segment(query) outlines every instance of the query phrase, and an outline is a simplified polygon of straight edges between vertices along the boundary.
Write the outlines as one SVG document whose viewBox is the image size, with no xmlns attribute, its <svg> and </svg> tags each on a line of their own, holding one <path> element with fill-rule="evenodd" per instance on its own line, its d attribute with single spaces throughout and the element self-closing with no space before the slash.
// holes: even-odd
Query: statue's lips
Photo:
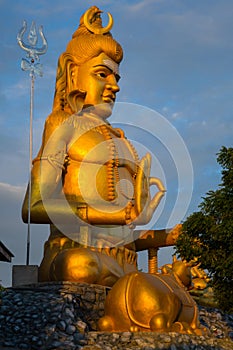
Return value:
<svg viewBox="0 0 233 350">
<path fill-rule="evenodd" d="M 114 103 L 115 101 L 115 97 L 111 96 L 103 96 L 103 98 L 102 98 L 105 103 Z"/>
</svg>

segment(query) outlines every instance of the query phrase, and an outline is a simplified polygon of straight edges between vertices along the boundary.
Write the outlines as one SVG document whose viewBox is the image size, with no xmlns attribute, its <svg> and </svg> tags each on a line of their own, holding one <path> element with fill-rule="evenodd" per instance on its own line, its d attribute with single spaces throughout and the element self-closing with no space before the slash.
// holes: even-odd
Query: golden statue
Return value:
<svg viewBox="0 0 233 350">
<path fill-rule="evenodd" d="M 202 335 L 206 330 L 200 326 L 198 318 L 198 311 L 196 303 L 186 290 L 191 280 L 190 272 L 187 267 L 183 262 L 177 262 L 173 264 L 173 271 L 160 274 L 149 274 L 137 271 L 128 274 L 118 280 L 113 287 L 107 297 L 105 305 L 105 315 L 100 319 L 98 324 L 101 331 L 147 331 L 166 332 L 171 331 L 175 332 Z"/>
<path fill-rule="evenodd" d="M 202 305 L 208 307 L 218 307 L 217 302 L 214 293 L 213 288 L 209 285 L 211 280 L 203 269 L 201 268 L 197 258 L 196 258 L 187 263 L 189 264 L 192 278 L 192 286 L 189 291 L 190 294 L 196 302 L 200 305 Z"/>
<path fill-rule="evenodd" d="M 44 257 L 39 270 L 39 281 L 65 280 L 95 283 L 112 286 L 118 278 L 128 272 L 136 269 L 136 255 L 133 242 L 124 247 L 119 242 L 125 242 L 127 236 L 132 237 L 132 229 L 134 225 L 148 223 L 165 191 L 161 181 L 150 177 L 150 157 L 148 153 L 140 162 L 135 149 L 125 137 L 123 131 L 112 127 L 106 120 L 111 114 L 119 87 L 119 64 L 123 56 L 122 49 L 109 32 L 112 24 L 112 16 L 107 27 L 103 28 L 98 7 L 91 7 L 81 18 L 79 27 L 68 44 L 66 51 L 59 57 L 53 110 L 45 122 L 42 144 L 37 157 L 33 160 L 30 216 L 32 223 L 43 223 L 51 225 L 51 234 L 45 245 Z M 28 217 L 28 190 L 22 209 L 24 223 Z M 158 193 L 151 200 L 149 188 L 152 184 L 158 187 Z M 64 229 L 69 231 L 69 235 L 63 234 Z M 70 239 L 71 234 L 75 236 L 75 240 Z M 75 221 L 74 216 L 80 220 Z M 97 233 L 93 234 L 96 228 Z"/>
<path fill-rule="evenodd" d="M 119 65 L 123 56 L 122 49 L 109 32 L 114 21 L 109 13 L 109 24 L 103 28 L 99 9 L 93 5 L 81 18 L 79 26 L 68 45 L 65 52 L 61 54 L 58 64 L 53 110 L 45 122 L 42 144 L 38 154 L 33 163 L 31 178 L 31 191 L 27 190 L 21 214 L 25 223 L 28 219 L 28 197 L 31 192 L 30 217 L 31 223 L 50 224 L 50 235 L 44 247 L 44 256 L 39 269 L 39 281 L 67 281 L 84 282 L 112 286 L 117 282 L 120 288 L 117 292 L 123 296 L 127 289 L 128 279 L 140 280 L 137 292 L 143 294 L 148 287 L 148 294 L 156 303 L 157 297 L 156 286 L 161 284 L 156 282 L 152 274 L 140 274 L 137 270 L 137 256 L 133 233 L 134 226 L 148 223 L 165 192 L 164 186 L 159 179 L 150 176 L 151 155 L 147 154 L 140 160 L 136 151 L 121 129 L 113 128 L 106 119 L 111 115 L 119 85 Z M 169 286 L 165 288 L 166 282 L 161 289 L 159 306 L 160 314 L 177 302 Z M 199 326 L 194 318 L 182 316 L 185 322 L 189 322 L 192 329 Z M 157 186 L 157 191 L 152 199 L 150 193 L 150 186 Z M 136 307 L 140 308 L 141 298 L 132 299 Z M 180 286 L 182 298 L 185 292 Z M 171 282 L 176 290 L 175 282 Z"/>
</svg>

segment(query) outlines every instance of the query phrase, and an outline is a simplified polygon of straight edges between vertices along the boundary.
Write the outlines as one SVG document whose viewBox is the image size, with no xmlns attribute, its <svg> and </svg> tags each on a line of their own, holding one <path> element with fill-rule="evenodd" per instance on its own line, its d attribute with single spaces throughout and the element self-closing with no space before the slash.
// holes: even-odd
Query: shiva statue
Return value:
<svg viewBox="0 0 233 350">
<path fill-rule="evenodd" d="M 45 122 L 42 145 L 37 156 L 33 161 L 30 217 L 32 223 L 50 224 L 51 233 L 44 250 L 44 257 L 39 269 L 39 281 L 65 280 L 95 283 L 112 286 L 118 278 L 128 272 L 136 269 L 136 256 L 132 236 L 132 230 L 135 225 L 148 223 L 165 192 L 162 182 L 158 178 L 150 178 L 150 155 L 148 154 L 140 161 L 136 151 L 120 129 L 113 128 L 106 119 L 111 115 L 119 85 L 119 65 L 123 57 L 122 49 L 109 32 L 112 25 L 112 18 L 109 13 L 110 20 L 108 26 L 103 29 L 99 9 L 93 6 L 81 17 L 79 27 L 68 44 L 65 52 L 61 54 L 58 64 L 53 110 Z M 28 190 L 22 209 L 23 219 L 26 223 L 28 212 Z M 149 188 L 152 185 L 157 185 L 158 191 L 151 200 Z M 129 245 L 124 246 L 121 242 L 127 243 L 127 236 L 131 237 Z M 64 236 L 64 227 L 69 233 Z M 79 239 L 69 239 L 76 235 Z M 88 238 L 82 237 L 89 234 Z"/>
<path fill-rule="evenodd" d="M 134 299 L 134 319 L 142 317 L 141 309 L 143 302 L 147 304 L 145 319 L 149 317 L 148 323 L 140 328 L 130 321 L 124 321 L 129 317 L 122 306 L 125 330 L 150 330 L 165 331 L 171 329 L 179 329 L 196 334 L 198 329 L 197 310 L 194 302 L 184 296 L 185 290 L 174 280 L 157 280 L 154 275 L 139 272 L 137 268 L 137 256 L 133 233 L 135 226 L 149 223 L 156 209 L 165 193 L 165 189 L 160 179 L 150 176 L 151 157 L 149 153 L 140 159 L 135 149 L 126 137 L 123 130 L 114 127 L 107 121 L 111 115 L 119 88 L 119 65 L 123 57 L 122 48 L 110 33 L 113 23 L 112 15 L 108 14 L 109 22 L 106 27 L 102 27 L 101 12 L 97 7 L 93 6 L 81 17 L 79 26 L 58 61 L 54 101 L 52 113 L 46 118 L 41 147 L 33 163 L 31 175 L 31 188 L 27 190 L 22 209 L 23 222 L 27 222 L 30 202 L 30 223 L 50 224 L 50 235 L 44 247 L 44 255 L 39 270 L 39 281 L 69 281 L 103 285 L 115 288 L 111 300 L 120 295 L 128 290 L 137 290 L 138 294 L 142 285 L 142 296 L 149 296 L 146 300 L 138 299 L 139 303 Z M 117 330 L 120 323 L 120 315 L 116 323 L 110 316 L 105 316 L 98 327 L 103 330 Z M 150 192 L 150 186 L 155 186 L 157 190 L 152 198 Z M 189 307 L 181 309 L 184 300 Z M 147 300 L 156 301 L 150 304 Z M 129 289 L 130 282 L 133 288 Z M 172 328 L 176 322 L 177 326 Z"/>
</svg>

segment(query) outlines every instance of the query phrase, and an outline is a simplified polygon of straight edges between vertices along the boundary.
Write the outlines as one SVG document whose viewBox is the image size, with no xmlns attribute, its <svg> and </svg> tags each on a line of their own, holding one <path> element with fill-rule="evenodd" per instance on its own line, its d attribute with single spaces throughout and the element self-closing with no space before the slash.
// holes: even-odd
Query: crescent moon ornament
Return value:
<svg viewBox="0 0 233 350">
<path fill-rule="evenodd" d="M 88 30 L 95 34 L 103 34 L 108 33 L 111 29 L 113 25 L 113 19 L 112 15 L 108 12 L 108 17 L 109 21 L 107 25 L 107 26 L 100 28 L 96 26 L 93 26 L 91 19 L 93 19 L 94 15 L 95 17 L 97 13 L 96 11 L 93 15 L 93 10 L 91 7 L 84 15 L 83 22 L 84 20 L 84 24 Z M 101 13 L 101 11 L 97 11 L 100 13 Z"/>
</svg>

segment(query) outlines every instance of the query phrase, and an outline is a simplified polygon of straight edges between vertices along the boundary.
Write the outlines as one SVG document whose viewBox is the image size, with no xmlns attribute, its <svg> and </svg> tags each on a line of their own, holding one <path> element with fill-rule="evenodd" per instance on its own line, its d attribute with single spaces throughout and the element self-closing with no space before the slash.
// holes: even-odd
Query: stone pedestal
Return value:
<svg viewBox="0 0 233 350">
<path fill-rule="evenodd" d="M 202 308 L 201 313 L 201 320 L 210 330 L 210 334 L 206 336 L 198 336 L 175 333 L 139 332 L 98 332 L 97 324 L 100 317 L 104 316 L 104 304 L 110 288 L 82 283 L 60 282 L 50 282 L 5 289 L 0 294 L 0 349 L 8 348 L 14 350 L 18 349 L 31 350 L 100 350 L 147 349 L 176 350 L 180 349 L 193 350 L 208 349 L 233 350 L 233 343 L 227 335 L 232 332 L 231 317 L 224 316 L 219 310 L 213 308 L 211 312 Z"/>
<path fill-rule="evenodd" d="M 23 285 L 33 284 L 38 282 L 38 266 L 36 265 L 13 265 L 12 272 L 12 285 L 13 287 L 17 287 Z"/>
<path fill-rule="evenodd" d="M 66 282 L 49 282 L 47 283 L 39 283 L 32 285 L 23 285 L 16 287 L 7 289 L 0 294 L 0 346 L 11 347 L 14 349 L 36 350 L 63 349 L 75 350 L 81 346 L 87 344 L 86 335 L 88 331 L 97 331 L 97 323 L 100 317 L 104 316 L 104 304 L 109 288 L 103 286 Z"/>
</svg>

